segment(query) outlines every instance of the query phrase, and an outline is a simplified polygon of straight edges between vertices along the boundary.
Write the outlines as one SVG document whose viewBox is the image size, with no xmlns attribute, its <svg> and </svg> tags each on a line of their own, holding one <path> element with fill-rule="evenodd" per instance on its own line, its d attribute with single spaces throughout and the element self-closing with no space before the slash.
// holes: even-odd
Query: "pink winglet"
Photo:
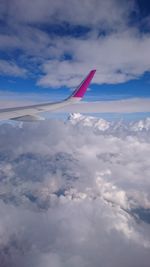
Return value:
<svg viewBox="0 0 150 267">
<path fill-rule="evenodd" d="M 96 71 L 97 70 L 92 70 L 81 84 L 76 90 L 73 94 L 72 97 L 77 97 L 82 98 L 84 95 L 94 75 Z"/>
</svg>

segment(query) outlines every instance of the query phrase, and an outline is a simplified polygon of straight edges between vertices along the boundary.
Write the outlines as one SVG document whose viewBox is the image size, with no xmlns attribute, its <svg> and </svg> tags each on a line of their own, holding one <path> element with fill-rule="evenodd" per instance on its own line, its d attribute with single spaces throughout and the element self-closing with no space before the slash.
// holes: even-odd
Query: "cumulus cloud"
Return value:
<svg viewBox="0 0 150 267">
<path fill-rule="evenodd" d="M 97 69 L 97 74 L 94 79 L 94 82 L 98 84 L 105 83 L 112 84 L 118 83 L 125 82 L 129 80 L 136 79 L 140 76 L 145 72 L 150 70 L 150 64 L 149 66 L 150 59 L 147 53 L 149 49 L 150 43 L 150 39 L 149 35 L 143 38 L 139 36 L 134 32 L 127 31 L 129 32 L 118 34 L 112 34 L 108 36 L 102 38 L 96 37 L 91 37 L 84 40 L 78 40 L 70 39 L 64 44 L 60 43 L 60 50 L 64 48 L 64 50 L 73 55 L 73 60 L 66 61 L 66 60 L 60 62 L 59 59 L 46 61 L 43 65 L 43 71 L 44 75 L 38 82 L 39 85 L 46 86 L 58 87 L 63 86 L 68 86 L 72 87 L 78 84 L 82 76 L 86 74 L 91 68 Z"/>
<path fill-rule="evenodd" d="M 29 2 L 23 0 L 19 1 L 14 0 L 12 1 L 1 1 L 1 11 L 0 15 L 3 22 L 0 38 L 0 45 L 1 51 L 7 51 L 13 58 L 13 51 L 19 51 L 16 64 L 21 63 L 32 73 L 37 74 L 37 84 L 44 87 L 50 86 L 56 88 L 63 86 L 73 87 L 77 85 L 83 75 L 92 68 L 97 68 L 98 72 L 95 78 L 95 83 L 119 83 L 138 78 L 146 72 L 150 70 L 150 60 L 149 56 L 150 38 L 149 33 L 140 32 L 139 25 L 131 24 L 131 15 L 139 12 L 138 7 L 135 1 L 121 1 L 116 0 L 98 1 L 70 1 L 66 0 L 60 1 L 41 1 L 41 0 Z M 79 35 L 80 31 L 81 26 L 83 30 L 83 34 Z M 67 29 L 70 27 L 72 29 L 68 34 Z M 57 30 L 54 29 L 57 24 Z"/>
<path fill-rule="evenodd" d="M 8 22 L 13 20 L 18 22 L 19 21 L 25 23 L 35 23 L 39 22 L 43 23 L 47 23 L 56 21 L 56 23 L 67 22 L 79 25 L 93 25 L 100 26 L 100 24 L 106 25 L 112 27 L 114 23 L 116 27 L 117 23 L 124 23 L 124 21 L 134 7 L 134 2 L 128 1 L 123 1 L 121 2 L 117 0 L 96 1 L 98 0 L 91 1 L 91 0 L 86 1 L 84 0 L 82 2 L 78 0 L 76 2 L 72 1 L 64 0 L 63 1 L 57 0 L 55 2 L 46 0 L 42 1 L 40 0 L 36 1 L 28 2 L 24 0 L 18 1 L 14 0 L 10 2 L 8 1 L 3 1 L 1 4 L 1 16 L 7 15 Z"/>
<path fill-rule="evenodd" d="M 146 219 L 140 216 L 142 211 L 148 212 L 150 207 L 149 188 L 149 159 L 150 152 L 148 119 L 144 122 L 141 130 L 141 123 L 132 123 L 108 122 L 101 119 L 97 119 L 75 114 L 66 122 L 55 120 L 48 122 L 41 122 L 34 124 L 1 124 L 0 129 L 0 210 L 1 215 L 0 224 L 0 261 L 4 267 L 11 266 L 33 266 L 46 267 L 50 265 L 55 266 L 99 266 L 100 262 L 102 266 L 149 266 L 149 250 L 150 244 L 149 233 L 150 229 Z"/>
</svg>

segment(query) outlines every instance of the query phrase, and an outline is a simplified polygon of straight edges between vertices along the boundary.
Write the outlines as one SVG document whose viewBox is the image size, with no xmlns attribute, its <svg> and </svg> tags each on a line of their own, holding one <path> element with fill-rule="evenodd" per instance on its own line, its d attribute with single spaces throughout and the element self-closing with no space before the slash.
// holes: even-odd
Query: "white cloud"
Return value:
<svg viewBox="0 0 150 267">
<path fill-rule="evenodd" d="M 71 105 L 60 110 L 57 111 L 59 112 L 70 112 L 75 113 L 79 112 L 84 113 L 124 113 L 145 112 L 150 112 L 150 99 L 146 98 L 148 99 L 133 98 L 133 99 L 122 100 L 108 101 L 103 101 L 87 102 L 83 102 L 85 101 L 72 105 Z"/>
<path fill-rule="evenodd" d="M 9 62 L 5 60 L 0 60 L 0 74 L 3 75 L 13 76 L 20 77 L 25 77 L 27 72 L 26 69 L 20 67 L 13 62 Z"/>
<path fill-rule="evenodd" d="M 124 24 L 128 17 L 130 13 L 135 7 L 134 2 L 128 1 L 122 1 L 121 3 L 117 0 L 106 0 L 105 2 L 101 0 L 97 1 L 98 0 L 90 1 L 92 0 L 75 1 L 71 1 L 65 0 L 61 1 L 59 0 L 53 1 L 43 0 L 45 1 L 40 0 L 36 1 L 28 2 L 24 0 L 18 1 L 14 0 L 10 2 L 5 0 L 1 9 L 1 16 L 7 14 L 8 18 L 8 21 L 30 23 L 59 23 L 66 22 L 77 25 L 95 25 L 100 27 L 108 26 L 112 28 L 113 25 L 117 26 L 117 23 Z"/>
<path fill-rule="evenodd" d="M 138 213 L 135 209 L 145 210 L 150 208 L 149 188 L 150 156 L 149 129 L 138 130 L 138 125 L 134 123 L 130 124 L 108 123 L 101 119 L 95 125 L 95 119 L 84 117 L 80 120 L 75 116 L 67 122 L 57 121 L 42 122 L 35 124 L 23 124 L 20 128 L 19 124 L 14 125 L 4 124 L 0 126 L 0 211 L 1 215 L 0 224 L 0 260 L 4 266 L 33 266 L 46 267 L 51 263 L 53 267 L 62 266 L 99 266 L 100 261 L 102 266 L 138 266 L 149 266 L 149 250 L 150 244 L 149 233 L 150 229 L 145 219 L 141 220 L 135 219 Z M 100 129 L 100 124 L 109 126 Z"/>
<path fill-rule="evenodd" d="M 134 1 L 119 1 L 115 0 L 99 1 L 96 0 L 92 1 L 70 1 L 66 0 L 60 1 L 41 1 L 41 0 L 29 2 L 23 0 L 19 1 L 14 0 L 12 1 L 5 1 L 1 6 L 1 18 L 5 20 L 4 27 L 0 36 L 0 47 L 2 51 L 12 52 L 16 49 L 21 52 L 16 61 L 24 65 L 30 72 L 38 75 L 37 83 L 41 86 L 46 87 L 50 86 L 55 88 L 62 86 L 75 87 L 80 81 L 81 77 L 87 73 L 92 68 L 97 68 L 97 74 L 95 78 L 95 83 L 99 84 L 104 83 L 119 83 L 138 78 L 146 72 L 150 70 L 149 57 L 150 37 L 148 33 L 139 33 L 138 26 L 130 27 L 130 13 L 139 11 Z M 73 35 L 64 34 L 61 38 L 57 32 L 51 34 L 47 29 L 53 30 L 53 25 L 62 26 L 65 21 L 72 27 L 84 26 L 90 29 L 88 33 L 77 38 Z M 72 57 L 70 61 L 64 60 L 66 53 Z M 72 32 L 78 32 L 75 28 Z M 40 70 L 43 76 L 39 75 Z"/>
<path fill-rule="evenodd" d="M 95 83 L 100 84 L 105 83 L 109 84 L 125 82 L 129 80 L 136 79 L 146 72 L 150 70 L 150 60 L 148 52 L 150 45 L 150 35 L 143 37 L 138 36 L 136 32 L 132 31 L 128 31 L 128 32 L 116 34 L 112 34 L 102 38 L 92 38 L 92 37 L 82 40 L 69 39 L 63 42 L 58 43 L 58 46 L 61 51 L 67 52 L 73 55 L 73 60 L 65 61 L 67 60 L 52 60 L 46 61 L 43 65 L 43 75 L 38 82 L 38 84 L 46 87 L 50 86 L 55 87 L 65 86 L 72 87 L 77 86 L 81 78 L 89 71 L 93 68 L 97 70 L 94 80 Z"/>
</svg>

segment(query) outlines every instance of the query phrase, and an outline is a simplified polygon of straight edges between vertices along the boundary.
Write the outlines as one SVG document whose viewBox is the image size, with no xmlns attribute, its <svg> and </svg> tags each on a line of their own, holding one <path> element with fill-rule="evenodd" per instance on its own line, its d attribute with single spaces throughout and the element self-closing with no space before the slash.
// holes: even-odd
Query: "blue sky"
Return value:
<svg viewBox="0 0 150 267">
<path fill-rule="evenodd" d="M 96 68 L 97 72 L 92 84 L 85 97 L 85 101 L 106 100 L 113 100 L 133 98 L 150 98 L 150 8 L 150 4 L 146 0 L 128 1 L 108 0 L 104 2 L 102 1 L 72 1 L 65 0 L 61 1 L 56 0 L 55 2 L 43 0 L 29 2 L 23 0 L 19 2 L 15 0 L 10 1 L 6 0 L 1 2 L 0 15 L 0 94 L 2 99 L 7 99 L 7 97 L 14 99 L 18 97 L 38 101 L 52 100 L 65 97 L 77 86 L 90 69 Z"/>
</svg>

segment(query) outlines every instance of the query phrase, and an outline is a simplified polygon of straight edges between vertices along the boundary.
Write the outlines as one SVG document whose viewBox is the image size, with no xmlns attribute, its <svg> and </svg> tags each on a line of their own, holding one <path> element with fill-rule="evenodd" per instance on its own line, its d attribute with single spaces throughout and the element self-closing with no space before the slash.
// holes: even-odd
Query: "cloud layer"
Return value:
<svg viewBox="0 0 150 267">
<path fill-rule="evenodd" d="M 76 113 L 74 112 L 89 113 L 125 113 L 144 112 L 150 112 L 150 100 L 148 99 L 138 99 L 140 98 L 134 99 L 135 98 L 131 99 L 124 100 L 108 101 L 104 101 L 86 102 L 82 102 L 62 108 L 61 110 L 58 110 L 58 112 L 69 112 Z"/>
<path fill-rule="evenodd" d="M 0 211 L 1 216 L 0 223 L 0 261 L 2 267 L 33 266 L 46 267 L 50 265 L 54 267 L 78 266 L 82 267 L 95 266 L 140 266 L 149 266 L 150 231 L 148 220 L 150 206 L 149 187 L 149 180 L 150 164 L 149 159 L 150 152 L 148 119 L 142 124 L 147 126 L 141 128 L 141 122 L 129 124 L 113 123 L 79 115 L 74 115 L 66 122 L 56 120 L 48 122 L 42 122 L 35 124 L 1 124 L 0 129 Z"/>
</svg>

